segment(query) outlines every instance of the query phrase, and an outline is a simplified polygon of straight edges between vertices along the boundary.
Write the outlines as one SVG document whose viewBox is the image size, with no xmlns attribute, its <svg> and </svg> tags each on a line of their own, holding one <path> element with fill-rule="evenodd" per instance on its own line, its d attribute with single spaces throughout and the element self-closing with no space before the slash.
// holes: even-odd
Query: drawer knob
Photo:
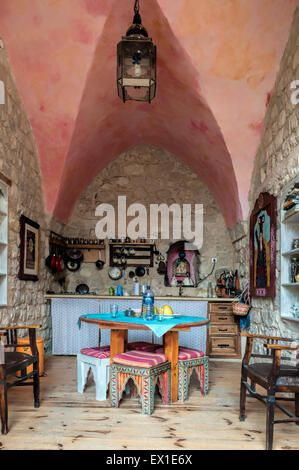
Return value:
<svg viewBox="0 0 299 470">
<path fill-rule="evenodd" d="M 229 347 L 229 344 L 218 344 L 217 346 L 221 348 L 224 348 Z"/>
</svg>

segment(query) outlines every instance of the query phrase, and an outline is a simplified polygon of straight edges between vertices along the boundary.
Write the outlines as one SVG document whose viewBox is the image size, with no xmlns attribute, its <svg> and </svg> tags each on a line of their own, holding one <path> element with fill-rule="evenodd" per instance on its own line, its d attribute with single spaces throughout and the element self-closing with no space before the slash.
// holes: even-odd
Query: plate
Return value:
<svg viewBox="0 0 299 470">
<path fill-rule="evenodd" d="M 167 315 L 168 314 L 164 315 L 164 317 L 165 319 L 170 318 L 171 319 L 175 318 L 179 318 L 181 316 L 177 314 Z"/>
</svg>

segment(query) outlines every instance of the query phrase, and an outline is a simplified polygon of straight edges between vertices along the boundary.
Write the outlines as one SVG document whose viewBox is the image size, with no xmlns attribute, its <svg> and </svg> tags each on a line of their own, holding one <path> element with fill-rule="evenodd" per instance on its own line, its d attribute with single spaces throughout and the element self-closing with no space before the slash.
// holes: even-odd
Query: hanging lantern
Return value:
<svg viewBox="0 0 299 470">
<path fill-rule="evenodd" d="M 146 30 L 143 26 L 139 12 L 139 0 L 135 0 L 133 24 L 129 28 L 126 34 L 117 45 L 117 84 L 119 97 L 125 102 L 128 100 L 151 102 L 155 96 L 156 88 L 156 47 L 153 43 Z"/>
</svg>

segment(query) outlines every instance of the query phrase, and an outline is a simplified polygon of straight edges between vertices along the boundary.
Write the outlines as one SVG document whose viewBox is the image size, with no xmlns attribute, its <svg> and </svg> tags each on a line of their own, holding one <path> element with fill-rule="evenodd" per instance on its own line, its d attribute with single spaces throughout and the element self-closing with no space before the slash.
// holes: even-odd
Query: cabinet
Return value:
<svg viewBox="0 0 299 470">
<path fill-rule="evenodd" d="M 207 345 L 207 352 L 210 357 L 221 358 L 219 357 L 228 358 L 241 358 L 241 341 L 239 325 L 238 321 L 233 313 L 231 302 L 222 303 L 214 301 L 216 302 L 209 302 L 209 313 L 210 325 L 208 330 Z"/>
</svg>

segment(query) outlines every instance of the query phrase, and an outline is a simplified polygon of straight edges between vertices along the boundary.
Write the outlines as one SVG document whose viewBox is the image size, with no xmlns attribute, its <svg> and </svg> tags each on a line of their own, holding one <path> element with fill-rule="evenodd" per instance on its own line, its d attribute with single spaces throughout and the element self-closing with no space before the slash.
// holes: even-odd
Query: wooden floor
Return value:
<svg viewBox="0 0 299 470">
<path fill-rule="evenodd" d="M 204 398 L 197 389 L 193 379 L 189 401 L 182 404 L 175 404 L 167 407 L 162 404 L 160 397 L 156 395 L 154 415 L 143 417 L 138 400 L 134 398 L 123 400 L 119 409 L 111 409 L 108 401 L 98 403 L 95 399 L 95 390 L 91 375 L 89 385 L 84 395 L 76 392 L 76 357 L 49 357 L 46 362 L 46 376 L 41 378 L 41 407 L 34 410 L 31 387 L 15 387 L 9 390 L 9 432 L 6 436 L 0 435 L 0 449 L 14 450 L 33 449 L 99 450 L 128 449 L 166 450 L 201 449 L 226 449 L 263 450 L 265 446 L 265 406 L 257 400 L 247 398 L 247 420 L 241 423 L 238 418 L 240 367 L 239 363 L 210 361 L 210 391 Z M 292 423 L 275 425 L 274 449 L 299 449 L 299 427 Z M 277 417 L 282 416 L 278 410 Z"/>
</svg>

